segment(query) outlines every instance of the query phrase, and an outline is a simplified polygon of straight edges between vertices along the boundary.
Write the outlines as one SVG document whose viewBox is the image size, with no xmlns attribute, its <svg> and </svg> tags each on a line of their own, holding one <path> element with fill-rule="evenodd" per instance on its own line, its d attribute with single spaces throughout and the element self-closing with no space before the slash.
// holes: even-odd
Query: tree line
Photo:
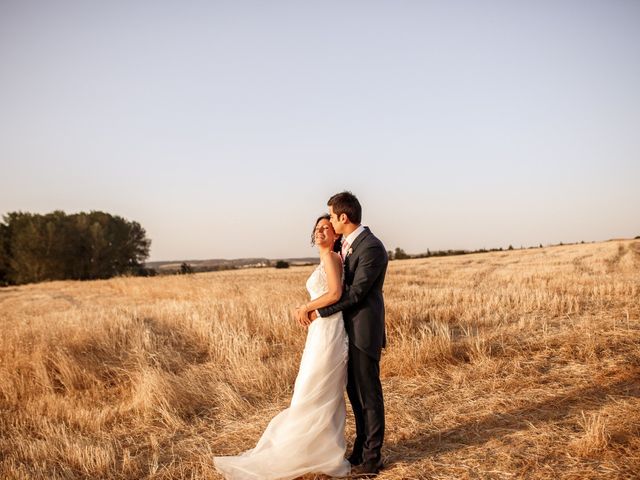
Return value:
<svg viewBox="0 0 640 480">
<path fill-rule="evenodd" d="M 144 275 L 146 271 L 142 263 L 148 258 L 151 241 L 146 236 L 146 232 L 138 222 L 132 221 L 100 211 L 83 212 L 69 215 L 62 211 L 55 211 L 46 215 L 21 212 L 11 212 L 5 215 L 0 223 L 0 285 L 12 285 L 51 280 L 74 279 L 78 280 L 103 279 L 123 274 Z"/>
<path fill-rule="evenodd" d="M 462 255 L 478 253 L 499 252 L 505 251 L 502 247 L 488 249 L 484 248 L 473 250 L 452 249 L 432 251 L 428 249 L 426 253 L 412 254 L 406 253 L 404 249 L 397 247 L 395 251 L 389 250 L 387 252 L 389 260 L 394 260 L 411 259 Z M 537 246 L 530 246 L 528 247 L 520 246 L 519 250 L 527 249 L 544 248 L 541 243 Z M 566 244 L 560 241 L 558 244 L 551 244 L 547 246 L 553 246 L 574 245 L 579 243 L 577 242 Z M 515 250 L 513 246 L 510 244 L 506 250 L 510 251 Z M 581 240 L 580 244 L 584 244 L 586 242 Z M 635 239 L 640 239 L 638 235 Z"/>
<path fill-rule="evenodd" d="M 503 247 L 489 249 L 483 248 L 474 250 L 452 249 L 431 251 L 429 248 L 426 253 L 410 254 L 406 253 L 402 248 L 397 247 L 394 251 L 388 250 L 388 256 L 389 260 L 415 259 L 424 258 L 450 256 L 454 256 L 478 253 L 499 252 L 504 251 Z M 537 247 L 527 247 L 525 248 L 543 248 L 542 243 Z M 510 245 L 506 250 L 514 250 L 514 246 Z M 521 247 L 519 249 L 524 249 L 525 247 Z M 558 244 L 563 246 L 563 243 Z"/>
</svg>

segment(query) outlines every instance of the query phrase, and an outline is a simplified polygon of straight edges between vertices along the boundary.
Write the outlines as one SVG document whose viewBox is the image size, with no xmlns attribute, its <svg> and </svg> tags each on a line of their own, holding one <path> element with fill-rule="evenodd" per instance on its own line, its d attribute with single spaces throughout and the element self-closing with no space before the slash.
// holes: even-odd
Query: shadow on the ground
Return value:
<svg viewBox="0 0 640 480">
<path fill-rule="evenodd" d="M 630 369 L 623 377 L 606 384 L 577 388 L 567 394 L 558 395 L 543 401 L 532 403 L 524 407 L 489 415 L 437 433 L 429 432 L 404 441 L 385 444 L 387 466 L 400 461 L 415 461 L 430 456 L 449 452 L 471 446 L 478 445 L 545 423 L 561 421 L 579 415 L 581 411 L 586 412 L 596 410 L 614 398 L 633 397 L 640 397 L 640 369 Z"/>
</svg>

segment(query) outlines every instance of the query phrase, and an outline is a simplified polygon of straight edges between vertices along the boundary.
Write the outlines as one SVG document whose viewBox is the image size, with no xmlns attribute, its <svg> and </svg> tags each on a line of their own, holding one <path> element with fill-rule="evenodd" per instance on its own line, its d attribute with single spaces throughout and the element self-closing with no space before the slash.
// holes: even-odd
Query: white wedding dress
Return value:
<svg viewBox="0 0 640 480">
<path fill-rule="evenodd" d="M 214 464 L 227 480 L 276 480 L 293 479 L 307 473 L 321 473 L 332 476 L 347 476 L 350 471 L 350 464 L 344 457 L 346 447 L 344 435 L 346 412 L 344 396 L 348 355 L 348 339 L 343 323 L 342 312 L 325 318 L 319 317 L 308 327 L 307 337 L 290 405 L 271 420 L 255 447 L 237 456 L 214 457 Z M 312 300 L 329 291 L 324 267 L 321 263 L 307 280 L 306 285 Z"/>
</svg>

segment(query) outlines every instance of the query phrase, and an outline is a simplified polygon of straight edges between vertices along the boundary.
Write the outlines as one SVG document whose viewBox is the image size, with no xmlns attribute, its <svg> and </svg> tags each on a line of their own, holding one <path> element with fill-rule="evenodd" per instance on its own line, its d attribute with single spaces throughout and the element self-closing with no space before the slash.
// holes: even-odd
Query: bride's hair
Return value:
<svg viewBox="0 0 640 480">
<path fill-rule="evenodd" d="M 324 214 L 318 217 L 314 225 L 311 235 L 311 245 L 315 247 L 315 230 L 318 224 L 321 220 L 325 220 L 330 221 L 330 214 Z M 334 244 L 332 250 L 336 252 L 341 252 L 341 242 L 342 236 L 338 235 Z"/>
</svg>

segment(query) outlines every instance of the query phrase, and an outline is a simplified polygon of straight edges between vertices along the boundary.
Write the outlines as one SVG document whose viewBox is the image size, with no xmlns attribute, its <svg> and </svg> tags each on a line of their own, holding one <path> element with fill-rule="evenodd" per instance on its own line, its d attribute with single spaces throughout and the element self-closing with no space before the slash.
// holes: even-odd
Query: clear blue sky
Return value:
<svg viewBox="0 0 640 480">
<path fill-rule="evenodd" d="M 1 1 L 0 11 L 0 214 L 18 210 L 34 212 L 103 210 L 142 223 L 152 241 L 151 260 L 263 256 L 271 258 L 315 255 L 308 242 L 312 224 L 332 193 L 350 188 L 364 205 L 364 222 L 392 249 L 398 246 L 415 253 L 437 249 L 532 245 L 640 235 L 640 2 L 636 1 L 242 1 Z"/>
</svg>

